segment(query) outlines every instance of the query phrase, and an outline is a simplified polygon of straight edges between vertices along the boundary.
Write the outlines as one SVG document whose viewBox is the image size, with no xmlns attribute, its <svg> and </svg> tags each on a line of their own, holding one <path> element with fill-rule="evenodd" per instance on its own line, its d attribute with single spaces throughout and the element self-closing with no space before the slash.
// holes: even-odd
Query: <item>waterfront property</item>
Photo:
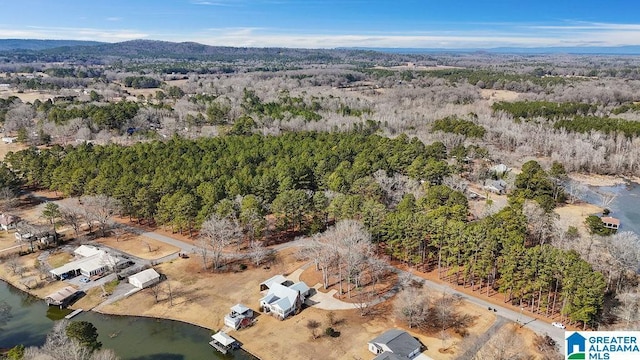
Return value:
<svg viewBox="0 0 640 360">
<path fill-rule="evenodd" d="M 61 308 L 66 306 L 78 296 L 78 291 L 74 287 L 68 286 L 53 293 L 46 296 L 45 301 L 49 306 L 53 305 Z"/>
<path fill-rule="evenodd" d="M 93 246 L 83 245 L 74 251 L 77 259 L 60 267 L 51 270 L 50 272 L 56 279 L 65 279 L 70 277 L 74 277 L 81 274 L 88 277 L 92 277 L 101 275 L 109 271 L 126 260 L 117 256 L 111 255 L 106 251 Z"/>
<path fill-rule="evenodd" d="M 132 285 L 140 289 L 143 289 L 150 286 L 154 285 L 160 281 L 160 275 L 153 269 L 151 268 L 135 274 L 128 277 L 128 282 Z"/>
<path fill-rule="evenodd" d="M 422 348 L 422 344 L 408 333 L 402 330 L 392 329 L 385 332 L 372 340 L 368 342 L 368 347 L 371 352 L 377 355 L 373 360 L 389 360 L 393 359 L 402 360 L 406 360 L 411 359 L 419 354 Z"/>
<path fill-rule="evenodd" d="M 250 326 L 253 322 L 253 311 L 249 308 L 241 304 L 237 304 L 231 307 L 231 312 L 225 316 L 224 321 L 224 325 L 231 327 L 236 330 L 246 327 Z"/>
<path fill-rule="evenodd" d="M 211 336 L 212 340 L 209 344 L 217 350 L 224 354 L 231 350 L 239 347 L 237 341 L 227 334 L 221 331 Z"/>
<path fill-rule="evenodd" d="M 264 287 L 268 289 L 267 293 L 260 301 L 260 309 L 282 320 L 300 311 L 306 297 L 309 296 L 310 288 L 303 282 L 293 283 L 285 278 L 281 275 L 277 275 L 261 284 L 261 289 Z"/>
<path fill-rule="evenodd" d="M 606 217 L 601 217 L 604 227 L 609 229 L 618 230 L 620 225 L 620 220 L 612 217 L 610 217 L 604 216 Z"/>
</svg>

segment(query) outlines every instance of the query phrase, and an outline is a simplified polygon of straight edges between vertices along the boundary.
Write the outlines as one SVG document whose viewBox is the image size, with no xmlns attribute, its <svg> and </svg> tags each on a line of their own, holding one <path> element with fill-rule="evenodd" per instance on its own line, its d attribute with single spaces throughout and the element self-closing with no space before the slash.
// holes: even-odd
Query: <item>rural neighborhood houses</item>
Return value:
<svg viewBox="0 0 640 360">
<path fill-rule="evenodd" d="M 289 316 L 300 311 L 303 304 L 306 298 L 310 293 L 310 288 L 303 282 L 294 283 L 280 275 L 277 275 L 260 284 L 260 289 L 268 289 L 266 294 L 260 301 L 260 306 L 261 310 L 283 320 Z"/>
<path fill-rule="evenodd" d="M 408 333 L 402 330 L 395 329 L 391 329 L 375 338 L 368 343 L 368 347 L 371 352 L 378 355 L 373 360 L 408 360 L 413 358 L 421 352 L 422 344 Z"/>
</svg>

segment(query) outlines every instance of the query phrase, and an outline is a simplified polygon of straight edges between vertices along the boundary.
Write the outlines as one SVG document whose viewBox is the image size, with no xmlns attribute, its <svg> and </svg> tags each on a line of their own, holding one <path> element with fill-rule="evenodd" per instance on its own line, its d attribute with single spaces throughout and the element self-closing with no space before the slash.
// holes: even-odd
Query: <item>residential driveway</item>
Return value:
<svg viewBox="0 0 640 360">
<path fill-rule="evenodd" d="M 112 294 L 103 302 L 98 305 L 91 310 L 99 311 L 101 307 L 112 303 L 136 293 L 142 289 L 140 289 L 128 283 L 121 282 L 116 288 Z"/>
<path fill-rule="evenodd" d="M 338 291 L 334 289 L 326 293 L 320 292 L 319 290 L 323 285 L 319 283 L 312 286 L 312 295 L 308 297 L 306 301 L 307 305 L 320 309 L 327 310 L 350 310 L 358 307 L 355 304 L 344 302 L 334 297 L 337 292 Z M 290 274 L 286 278 L 294 282 L 300 282 L 300 276 L 304 270 L 313 265 L 313 262 L 308 262 Z"/>
</svg>

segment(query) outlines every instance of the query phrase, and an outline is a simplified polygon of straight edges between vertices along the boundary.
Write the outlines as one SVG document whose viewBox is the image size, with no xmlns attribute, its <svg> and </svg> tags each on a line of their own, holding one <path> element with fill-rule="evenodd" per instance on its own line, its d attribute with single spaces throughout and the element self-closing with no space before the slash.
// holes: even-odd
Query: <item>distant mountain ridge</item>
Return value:
<svg viewBox="0 0 640 360">
<path fill-rule="evenodd" d="M 342 63 L 347 59 L 358 62 L 365 62 L 403 58 L 403 55 L 362 50 L 312 49 L 299 48 L 253 47 L 235 47 L 213 46 L 192 42 L 182 42 L 178 43 L 154 40 L 131 40 L 117 43 L 92 43 L 82 42 L 80 46 L 73 42 L 68 45 L 36 50 L 26 49 L 7 50 L 1 51 L 0 55 L 15 55 L 26 61 L 38 60 L 45 61 L 58 61 L 69 58 L 83 59 L 98 58 L 141 58 L 187 60 L 198 60 L 232 62 L 257 60 L 275 62 L 299 61 L 314 63 Z"/>
<path fill-rule="evenodd" d="M 259 47 L 241 47 L 213 46 L 192 42 L 172 42 L 153 40 L 133 40 L 115 43 L 108 43 L 92 41 L 61 40 L 9 39 L 0 39 L 0 52 L 6 54 L 18 54 L 26 60 L 40 59 L 45 61 L 50 60 L 63 59 L 68 57 L 81 59 L 110 57 L 115 58 L 142 58 L 221 61 L 228 62 L 259 60 L 277 62 L 290 60 L 327 63 L 339 63 L 347 60 L 359 62 L 384 61 L 390 60 L 399 61 L 406 61 L 415 57 L 428 59 L 430 54 L 441 53 L 531 54 L 544 54 L 633 55 L 640 55 L 640 46 L 598 47 L 538 47 L 534 48 L 512 47 L 454 49 L 438 48 L 383 48 L 357 47 L 326 49 Z"/>
<path fill-rule="evenodd" d="M 0 51 L 17 50 L 42 50 L 67 46 L 92 46 L 101 44 L 105 44 L 103 42 L 91 41 L 67 40 L 49 40 L 27 39 L 0 39 Z"/>
</svg>

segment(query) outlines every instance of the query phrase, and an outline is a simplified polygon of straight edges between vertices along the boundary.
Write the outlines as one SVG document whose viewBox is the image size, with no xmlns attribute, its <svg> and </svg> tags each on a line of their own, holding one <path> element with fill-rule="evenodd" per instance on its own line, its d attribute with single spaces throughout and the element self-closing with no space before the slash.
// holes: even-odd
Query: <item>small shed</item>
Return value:
<svg viewBox="0 0 640 360">
<path fill-rule="evenodd" d="M 138 288 L 143 289 L 159 282 L 160 280 L 160 275 L 153 269 L 148 269 L 133 275 L 129 276 L 128 279 L 129 283 Z"/>
</svg>

